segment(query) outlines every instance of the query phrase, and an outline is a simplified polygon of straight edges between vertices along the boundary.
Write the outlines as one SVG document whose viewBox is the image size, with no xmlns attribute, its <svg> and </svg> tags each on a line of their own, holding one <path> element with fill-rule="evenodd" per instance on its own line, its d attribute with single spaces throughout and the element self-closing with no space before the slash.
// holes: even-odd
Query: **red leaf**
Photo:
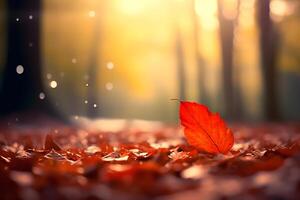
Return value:
<svg viewBox="0 0 300 200">
<path fill-rule="evenodd" d="M 45 149 L 49 150 L 53 149 L 57 151 L 60 151 L 61 149 L 61 148 L 53 139 L 53 137 L 49 134 L 46 135 L 45 146 L 44 144 L 45 148 Z"/>
<path fill-rule="evenodd" d="M 206 106 L 194 102 L 190 102 L 180 101 L 180 116 L 181 124 L 184 128 L 184 133 L 189 144 L 199 149 L 206 151 L 210 153 L 219 153 L 226 154 L 232 147 L 234 142 L 234 138 L 232 132 L 226 125 L 218 113 L 215 114 L 210 112 Z"/>
</svg>

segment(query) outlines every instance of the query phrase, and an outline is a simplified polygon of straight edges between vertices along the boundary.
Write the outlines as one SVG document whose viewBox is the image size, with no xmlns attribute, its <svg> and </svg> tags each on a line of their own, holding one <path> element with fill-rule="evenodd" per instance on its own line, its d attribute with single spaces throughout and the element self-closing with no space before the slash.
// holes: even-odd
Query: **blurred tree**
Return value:
<svg viewBox="0 0 300 200">
<path fill-rule="evenodd" d="M 177 69 L 178 87 L 178 98 L 181 100 L 186 100 L 186 77 L 185 79 L 186 73 L 184 53 L 183 40 L 181 33 L 182 23 L 181 19 L 183 2 L 177 1 L 171 1 L 173 2 L 172 6 L 174 6 L 175 12 L 172 13 L 174 21 L 173 21 L 175 37 L 174 40 L 174 45 L 176 61 L 177 61 L 176 65 Z"/>
<path fill-rule="evenodd" d="M 6 65 L 3 74 L 2 86 L 0 96 L 0 114 L 4 116 L 11 113 L 18 113 L 24 111 L 35 111 L 41 113 L 46 113 L 61 118 L 59 116 L 50 102 L 47 98 L 43 100 L 39 99 L 39 95 L 43 90 L 41 73 L 40 52 L 40 21 L 41 1 L 33 0 L 7 0 L 6 4 L 7 6 L 7 40 Z M 16 68 L 21 64 L 20 70 L 17 74 Z M 23 68 L 25 70 L 21 73 Z"/>
<path fill-rule="evenodd" d="M 183 49 L 181 36 L 179 31 L 178 29 L 176 33 L 175 44 L 176 51 L 177 65 L 178 78 L 179 88 L 179 98 L 180 100 L 184 100 L 186 99 L 185 88 L 185 69 L 184 62 Z"/>
<path fill-rule="evenodd" d="M 199 99 L 198 101 L 204 104 L 207 104 L 208 102 L 207 96 L 208 98 L 207 92 L 205 86 L 205 65 L 204 60 L 201 55 L 200 53 L 199 46 L 199 22 L 195 7 L 196 5 L 196 0 L 191 0 L 190 3 L 190 7 L 192 14 L 193 27 L 194 35 L 194 42 L 195 46 L 194 49 L 196 61 L 197 68 L 198 72 L 198 76 L 200 92 Z"/>
<path fill-rule="evenodd" d="M 264 107 L 266 118 L 268 120 L 278 120 L 280 116 L 279 115 L 278 105 L 277 86 L 276 60 L 276 58 L 278 51 L 278 44 L 279 36 L 272 22 L 270 14 L 270 4 L 271 0 L 257 0 L 257 21 L 259 29 L 260 43 L 260 55 L 262 71 L 263 75 Z"/>
<path fill-rule="evenodd" d="M 218 0 L 218 13 L 220 34 L 221 48 L 222 59 L 223 71 L 223 83 L 225 102 L 225 107 L 226 117 L 229 119 L 237 119 L 240 114 L 241 116 L 241 106 L 239 105 L 240 101 L 238 97 L 238 93 L 235 92 L 234 82 L 233 65 L 234 36 L 235 27 L 238 16 L 240 1 L 232 1 Z"/>
</svg>

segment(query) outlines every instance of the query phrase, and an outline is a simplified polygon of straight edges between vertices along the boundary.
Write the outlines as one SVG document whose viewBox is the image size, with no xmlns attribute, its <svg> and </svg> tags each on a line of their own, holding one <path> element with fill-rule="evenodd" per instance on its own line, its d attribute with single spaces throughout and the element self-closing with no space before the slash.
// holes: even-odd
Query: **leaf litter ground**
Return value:
<svg viewBox="0 0 300 200">
<path fill-rule="evenodd" d="M 256 126 L 237 124 L 231 126 L 235 139 L 235 144 L 228 154 L 224 155 L 220 154 L 216 155 L 202 152 L 187 144 L 180 128 L 164 125 L 159 126 L 152 130 L 144 130 L 142 126 L 152 126 L 150 123 L 137 126 L 132 125 L 120 130 L 107 131 L 90 128 L 78 128 L 62 126 L 49 129 L 24 127 L 20 128 L 6 128 L 0 131 L 0 185 L 1 199 L 118 199 L 126 200 L 139 199 L 173 200 L 190 199 L 297 199 L 300 195 L 300 124 L 264 124 Z M 114 128 L 114 122 L 110 125 Z"/>
</svg>

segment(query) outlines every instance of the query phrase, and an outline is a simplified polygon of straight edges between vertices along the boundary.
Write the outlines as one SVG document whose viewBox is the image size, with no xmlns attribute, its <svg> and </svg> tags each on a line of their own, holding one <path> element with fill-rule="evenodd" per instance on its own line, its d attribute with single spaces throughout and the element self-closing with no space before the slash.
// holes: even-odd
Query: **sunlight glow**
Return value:
<svg viewBox="0 0 300 200">
<path fill-rule="evenodd" d="M 270 6 L 271 16 L 274 21 L 280 21 L 284 18 L 283 17 L 293 14 L 293 13 L 295 9 L 295 4 L 293 4 L 293 3 L 281 0 L 272 0 Z"/>
<path fill-rule="evenodd" d="M 106 69 L 112 70 L 114 67 L 114 63 L 110 62 L 108 62 L 106 66 L 108 68 Z"/>
<path fill-rule="evenodd" d="M 105 84 L 106 91 L 107 90 L 109 91 L 112 90 L 114 86 L 113 87 L 113 83 L 109 82 Z"/>
<path fill-rule="evenodd" d="M 77 62 L 77 59 L 76 58 L 72 58 L 71 62 L 74 64 L 78 63 Z"/>
<path fill-rule="evenodd" d="M 22 65 L 18 65 L 16 68 L 16 72 L 19 74 L 22 74 L 24 71 L 24 67 Z"/>
<path fill-rule="evenodd" d="M 89 11 L 88 15 L 90 15 L 88 16 L 92 18 L 96 16 L 96 12 L 92 10 L 90 11 Z"/>
<path fill-rule="evenodd" d="M 186 82 L 185 91 L 187 99 L 197 100 L 200 93 L 197 88 L 199 79 L 195 53 L 195 42 L 198 42 L 199 53 L 203 59 L 205 75 L 203 83 L 210 104 L 222 108 L 222 104 L 219 100 L 221 95 L 222 83 L 219 24 L 218 19 L 218 0 L 173 0 L 169 1 L 151 0 L 120 0 L 98 1 L 91 2 L 82 0 L 73 3 L 69 13 L 62 11 L 58 13 L 52 8 L 59 4 L 60 0 L 46 0 L 47 4 L 43 19 L 43 33 L 45 65 L 45 82 L 50 90 L 44 91 L 48 98 L 53 97 L 60 100 L 65 113 L 76 113 L 81 115 L 91 108 L 98 107 L 105 116 L 118 116 L 120 110 L 125 114 L 119 117 L 148 117 L 155 120 L 158 115 L 162 119 L 171 120 L 175 119 L 176 106 L 167 100 L 171 98 L 178 98 L 178 56 L 175 51 L 176 37 L 177 31 L 180 32 L 182 51 Z M 237 53 L 243 55 L 243 61 L 236 65 L 241 69 L 241 65 L 246 67 L 239 73 L 246 81 L 240 81 L 247 94 L 257 96 L 258 92 L 252 93 L 252 88 L 257 88 L 256 72 L 250 73 L 256 63 L 257 58 L 255 50 L 257 47 L 255 18 L 255 0 L 242 0 L 240 6 L 240 17 L 235 38 L 242 41 Z M 231 19 L 236 17 L 236 0 L 222 0 L 226 8 L 224 12 L 225 17 Z M 91 70 L 92 64 L 97 68 L 95 76 Z M 65 74 L 64 78 L 56 77 L 62 70 Z M 63 91 L 71 85 L 75 89 L 71 91 Z M 72 101 L 71 107 L 70 100 L 81 96 L 79 101 Z M 249 98 L 248 105 L 257 99 Z M 52 80 L 57 80 L 53 86 L 49 85 Z M 144 107 L 150 108 L 146 111 L 140 112 Z M 98 33 L 94 27 L 100 26 Z M 97 41 L 93 35 L 99 34 Z M 73 28 L 65 27 L 66 23 Z M 122 98 L 122 106 L 118 101 Z M 92 52 L 97 49 L 96 55 Z M 53 42 L 59 46 L 53 46 Z M 64 94 L 63 98 L 58 95 Z M 101 99 L 101 103 L 97 99 Z"/>
<path fill-rule="evenodd" d="M 56 81 L 51 81 L 49 84 L 51 88 L 56 88 L 57 86 L 58 85 Z"/>
<path fill-rule="evenodd" d="M 46 75 L 47 79 L 51 80 L 50 79 L 52 78 L 52 74 L 48 73 Z"/>
<path fill-rule="evenodd" d="M 145 4 L 145 0 L 144 2 L 140 0 L 121 0 L 117 1 L 120 8 L 124 13 L 129 15 L 133 15 L 137 14 L 141 12 Z"/>
<path fill-rule="evenodd" d="M 39 92 L 39 97 L 41 100 L 45 99 L 45 93 L 41 92 L 40 94 Z"/>
<path fill-rule="evenodd" d="M 214 30 L 218 28 L 217 9 L 217 1 L 215 0 L 208 0 L 210 1 L 202 0 L 196 0 L 195 3 L 195 8 L 196 12 L 199 17 L 201 26 L 205 29 L 208 30 Z"/>
<path fill-rule="evenodd" d="M 281 0 L 273 0 L 270 5 L 270 9 L 272 13 L 273 14 L 278 16 L 282 16 L 286 15 L 289 11 L 289 8 L 286 2 Z"/>
</svg>

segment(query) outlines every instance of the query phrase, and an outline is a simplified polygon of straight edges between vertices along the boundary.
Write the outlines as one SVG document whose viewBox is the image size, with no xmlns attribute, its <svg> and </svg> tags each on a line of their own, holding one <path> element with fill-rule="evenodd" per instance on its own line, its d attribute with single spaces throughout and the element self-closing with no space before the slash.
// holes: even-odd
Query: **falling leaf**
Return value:
<svg viewBox="0 0 300 200">
<path fill-rule="evenodd" d="M 180 116 L 181 124 L 184 128 L 184 133 L 189 143 L 199 149 L 206 151 L 210 153 L 219 153 L 226 154 L 231 148 L 233 146 L 234 140 L 232 132 L 226 125 L 218 113 L 215 114 L 210 112 L 206 106 L 194 102 L 190 102 L 180 101 Z"/>
</svg>

